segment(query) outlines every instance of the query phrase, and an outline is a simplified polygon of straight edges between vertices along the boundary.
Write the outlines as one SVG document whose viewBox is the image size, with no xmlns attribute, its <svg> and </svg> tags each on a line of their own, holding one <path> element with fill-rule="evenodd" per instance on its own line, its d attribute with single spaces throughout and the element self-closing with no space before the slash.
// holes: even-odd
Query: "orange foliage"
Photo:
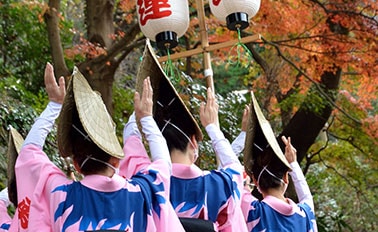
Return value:
<svg viewBox="0 0 378 232">
<path fill-rule="evenodd" d="M 123 16 L 125 21 L 128 23 L 131 23 L 133 20 L 134 19 L 133 10 L 135 10 L 136 6 L 135 1 L 127 0 L 120 0 L 119 3 L 118 8 L 124 12 Z"/>
<path fill-rule="evenodd" d="M 96 45 L 90 42 L 83 38 L 81 38 L 80 41 L 81 43 L 71 48 L 65 50 L 65 54 L 69 59 L 73 59 L 78 56 L 84 56 L 89 59 L 92 59 L 98 56 L 107 54 L 106 53 L 106 50 L 98 45 Z"/>
<path fill-rule="evenodd" d="M 273 0 L 261 1 L 260 11 L 251 20 L 250 26 L 246 29 L 245 33 L 262 35 L 264 39 L 278 46 L 283 56 L 289 60 L 309 77 L 311 81 L 306 77 L 302 76 L 297 80 L 298 71 L 277 55 L 275 48 L 269 44 L 259 41 L 259 47 L 258 51 L 271 68 L 276 68 L 274 74 L 281 92 L 286 93 L 292 88 L 294 83 L 299 83 L 298 87 L 301 94 L 305 95 L 312 82 L 320 82 L 320 78 L 324 71 L 336 71 L 335 67 L 341 68 L 343 73 L 340 88 L 341 93 L 345 92 L 353 95 L 356 106 L 372 114 L 377 114 L 374 104 L 378 90 L 378 61 L 377 57 L 378 51 L 378 23 L 375 15 L 378 10 L 378 4 L 373 0 L 350 1 L 340 0 L 327 1 Z M 228 30 L 223 23 L 218 20 L 211 14 L 207 14 L 206 21 L 209 43 L 218 43 L 237 38 L 237 33 Z M 188 41 L 189 49 L 201 46 L 198 18 L 195 15 L 197 1 L 191 0 L 189 2 L 192 15 L 189 27 L 185 35 Z M 92 58 L 107 52 L 102 48 L 82 39 L 80 44 L 66 51 L 66 55 L 70 57 L 82 54 L 86 57 Z M 117 9 L 122 11 L 122 20 L 127 23 L 135 22 L 135 1 L 125 0 L 119 0 Z M 213 65 L 219 65 L 225 62 L 229 56 L 230 48 L 226 48 L 211 52 Z M 199 79 L 203 77 L 202 55 L 192 57 L 191 67 L 194 72 L 189 74 Z M 260 77 L 251 77 L 252 87 L 265 89 L 268 81 L 263 77 L 264 73 L 260 71 L 254 73 Z M 109 36 L 114 40 L 126 36 L 123 32 Z M 179 52 L 188 49 L 183 46 L 178 46 L 174 52 Z M 376 115 L 372 118 L 360 119 L 362 121 L 377 120 Z M 372 128 L 366 128 L 374 135 L 377 131 Z"/>
<path fill-rule="evenodd" d="M 376 104 L 378 89 L 378 23 L 376 15 L 378 4 L 373 0 L 353 1 L 335 0 L 331 2 L 315 1 L 284 0 L 280 1 L 267 0 L 261 2 L 260 10 L 255 17 L 251 19 L 250 27 L 244 30 L 252 34 L 260 34 L 267 40 L 277 45 L 283 55 L 304 72 L 315 82 L 320 82 L 321 74 L 325 71 L 331 71 L 335 72 L 337 67 L 341 68 L 343 73 L 340 88 L 341 94 L 350 93 L 349 100 L 355 104 L 356 108 L 364 111 L 366 116 L 373 113 L 375 117 L 365 118 L 360 118 L 361 122 L 376 122 L 363 124 L 369 126 L 365 128 L 372 135 L 376 136 L 377 127 Z M 281 92 L 285 93 L 292 88 L 297 76 L 298 71 L 288 64 L 283 64 L 277 58 L 266 56 L 267 53 L 276 54 L 276 50 L 270 45 L 261 43 L 262 49 L 266 51 L 263 55 L 269 65 L 278 69 L 276 77 Z M 228 30 L 223 23 L 210 14 L 206 19 L 209 43 L 218 43 L 237 38 L 237 34 Z M 198 18 L 192 18 L 186 36 L 191 39 L 193 45 L 199 41 Z M 230 47 L 212 52 L 212 61 L 214 65 L 220 65 L 229 57 Z M 305 95 L 311 83 L 306 77 L 300 76 L 300 93 Z M 267 84 L 265 78 L 255 78 L 253 87 L 264 89 Z M 191 5 L 195 10 L 195 1 L 190 1 Z"/>
<path fill-rule="evenodd" d="M 365 132 L 373 138 L 375 138 L 375 140 L 373 140 L 377 146 L 378 144 L 378 115 L 373 115 L 375 116 L 370 116 L 362 120 L 363 123 L 365 127 L 364 128 Z"/>
</svg>

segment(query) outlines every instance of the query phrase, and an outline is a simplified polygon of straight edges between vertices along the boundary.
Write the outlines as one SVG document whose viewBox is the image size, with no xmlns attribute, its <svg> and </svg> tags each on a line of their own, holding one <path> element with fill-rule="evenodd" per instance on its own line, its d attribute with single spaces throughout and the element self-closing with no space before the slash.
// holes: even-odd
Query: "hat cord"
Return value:
<svg viewBox="0 0 378 232">
<path fill-rule="evenodd" d="M 258 149 L 258 150 L 262 152 L 264 150 L 262 148 L 255 143 L 252 144 Z"/>
<path fill-rule="evenodd" d="M 169 121 L 171 121 L 171 119 L 167 120 L 164 120 L 164 122 L 166 122 L 161 131 L 162 134 L 164 130 L 168 124 L 175 128 L 177 130 L 181 133 L 182 133 L 183 136 L 188 139 L 189 143 L 193 146 L 194 149 L 195 147 L 190 138 L 178 127 Z"/>
<path fill-rule="evenodd" d="M 84 139 L 90 142 L 92 142 L 88 134 L 87 135 L 84 133 L 78 128 L 73 124 L 72 123 L 72 127 L 84 137 Z"/>
<path fill-rule="evenodd" d="M 265 171 L 270 175 L 284 184 L 286 183 L 280 178 L 278 177 L 273 173 L 271 172 L 267 169 L 267 165 L 265 166 L 264 166 L 258 177 L 257 182 L 258 183 L 259 183 L 260 178 L 263 172 Z"/>
<path fill-rule="evenodd" d="M 102 163 L 115 171 L 116 174 L 118 170 L 113 166 L 107 162 L 104 161 L 93 157 L 94 156 L 90 155 L 88 156 L 87 156 L 85 160 L 84 160 L 80 166 L 80 169 L 82 169 L 82 168 L 86 163 L 89 159 Z"/>
<path fill-rule="evenodd" d="M 176 97 L 172 98 L 172 100 L 166 105 L 169 106 L 173 103 L 176 98 L 174 98 Z M 166 107 L 159 101 L 157 101 L 157 104 L 163 108 Z"/>
</svg>

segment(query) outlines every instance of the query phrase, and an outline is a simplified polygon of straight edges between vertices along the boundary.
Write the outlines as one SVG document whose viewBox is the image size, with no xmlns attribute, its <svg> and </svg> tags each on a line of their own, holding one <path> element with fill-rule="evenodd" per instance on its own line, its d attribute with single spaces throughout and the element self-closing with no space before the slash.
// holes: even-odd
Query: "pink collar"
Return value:
<svg viewBox="0 0 378 232">
<path fill-rule="evenodd" d="M 120 176 L 115 174 L 111 177 L 109 177 L 101 175 L 88 175 L 83 178 L 80 182 L 85 186 L 89 188 L 93 189 L 97 191 L 107 192 L 111 192 L 119 190 L 125 186 L 126 182 L 126 180 Z"/>
<path fill-rule="evenodd" d="M 186 179 L 190 179 L 198 177 L 203 175 L 204 174 L 202 170 L 194 164 L 190 165 L 183 164 L 177 163 L 172 163 L 172 176 L 179 178 Z"/>
<path fill-rule="evenodd" d="M 284 215 L 291 215 L 299 211 L 301 211 L 300 210 L 296 203 L 291 200 L 292 199 L 286 198 L 288 201 L 288 203 L 281 200 L 273 196 L 268 195 L 263 199 L 263 203 L 264 202 L 270 206 L 272 208 L 278 212 Z"/>
</svg>

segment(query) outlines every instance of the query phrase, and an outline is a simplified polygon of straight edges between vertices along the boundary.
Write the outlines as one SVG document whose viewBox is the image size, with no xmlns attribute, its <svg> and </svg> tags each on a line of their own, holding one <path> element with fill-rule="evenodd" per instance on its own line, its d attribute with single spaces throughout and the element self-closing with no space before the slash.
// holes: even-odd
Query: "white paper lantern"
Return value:
<svg viewBox="0 0 378 232">
<path fill-rule="evenodd" d="M 226 21 L 228 29 L 233 30 L 237 30 L 239 27 L 240 31 L 249 26 L 249 20 L 256 15 L 260 7 L 260 0 L 209 0 L 211 12 L 221 21 Z"/>
<path fill-rule="evenodd" d="M 187 0 L 137 0 L 137 6 L 138 20 L 141 30 L 146 37 L 155 42 L 160 49 L 174 48 L 178 44 L 178 40 L 186 31 L 189 25 L 189 9 Z"/>
</svg>

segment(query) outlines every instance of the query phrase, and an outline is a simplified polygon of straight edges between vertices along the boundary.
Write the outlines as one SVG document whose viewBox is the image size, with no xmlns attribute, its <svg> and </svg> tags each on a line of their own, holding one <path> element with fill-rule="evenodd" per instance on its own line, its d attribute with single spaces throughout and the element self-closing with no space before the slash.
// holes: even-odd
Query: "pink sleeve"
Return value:
<svg viewBox="0 0 378 232">
<path fill-rule="evenodd" d="M 241 202 L 241 209 L 245 219 L 245 222 L 247 222 L 249 211 L 253 209 L 252 208 L 251 204 L 252 202 L 257 200 L 258 199 L 254 197 L 251 192 L 246 191 L 248 190 L 243 190 L 243 192 Z"/>
<path fill-rule="evenodd" d="M 148 216 L 148 227 L 146 231 L 185 231 L 182 226 L 171 204 L 169 199 L 170 191 L 170 168 L 169 163 L 162 159 L 158 159 L 150 164 L 149 166 L 142 170 L 136 175 L 132 178 L 140 178 L 145 179 L 144 175 L 149 175 L 147 176 L 153 177 L 153 181 L 149 181 L 150 191 L 154 194 L 153 198 L 155 199 L 152 213 L 152 217 Z M 147 179 L 151 179 L 147 177 Z"/>
<path fill-rule="evenodd" d="M 3 231 L 8 231 L 7 227 L 11 225 L 12 219 L 9 215 L 7 211 L 7 206 L 6 206 L 4 201 L 0 200 L 0 232 Z"/>
<path fill-rule="evenodd" d="M 216 225 L 221 232 L 247 232 L 247 227 L 245 219 L 241 209 L 240 202 L 241 201 L 235 198 L 231 197 L 230 197 L 222 210 L 221 208 L 217 219 Z"/>
<path fill-rule="evenodd" d="M 18 222 L 20 231 L 51 231 L 51 224 L 53 217 L 50 213 L 50 207 L 49 200 L 52 187 L 58 185 L 58 183 L 64 183 L 68 181 L 64 173 L 52 163 L 40 147 L 30 144 L 22 148 L 16 162 L 15 168 L 17 181 L 18 199 Z"/>
<path fill-rule="evenodd" d="M 161 180 L 164 184 L 165 191 L 164 192 L 166 203 L 161 205 L 161 211 L 165 213 L 161 213 L 158 228 L 160 228 L 156 231 L 185 231 L 179 219 L 170 202 L 170 183 L 171 173 L 170 164 L 166 162 L 166 161 L 162 159 L 158 159 L 152 163 L 148 168 L 150 170 L 158 170 Z M 158 216 L 155 213 L 154 218 Z"/>
<path fill-rule="evenodd" d="M 140 138 L 138 136 L 132 135 L 134 136 L 130 136 L 125 140 L 123 149 L 125 156 L 125 158 L 121 160 L 120 165 L 120 175 L 126 178 L 129 178 L 136 174 L 139 171 L 145 168 L 152 163 L 151 162 L 151 161 Z"/>
<path fill-rule="evenodd" d="M 228 217 L 226 223 L 218 227 L 220 231 L 224 232 L 235 231 L 248 231 L 246 223 L 243 212 L 241 207 L 243 192 L 244 194 L 243 175 L 243 168 L 239 162 L 235 162 L 237 163 L 232 163 L 223 167 L 224 170 L 231 169 L 239 173 L 232 175 L 233 181 L 237 183 L 238 194 L 235 194 L 235 198 L 231 198 L 228 203 L 227 210 Z"/>
<path fill-rule="evenodd" d="M 181 223 L 170 202 L 166 204 L 165 203 L 161 210 L 165 212 L 160 214 L 159 224 L 157 226 L 158 229 L 155 231 L 170 231 L 185 232 L 185 231 Z M 157 218 L 157 216 L 154 212 L 153 218 Z M 169 202 L 169 197 L 167 199 Z"/>
<path fill-rule="evenodd" d="M 17 232 L 19 231 L 18 226 L 18 212 L 17 209 L 13 217 L 10 227 L 7 232 Z"/>
<path fill-rule="evenodd" d="M 237 186 L 239 193 L 238 199 L 237 199 L 240 204 L 241 194 L 243 193 L 244 189 L 243 169 L 243 166 L 239 163 L 241 162 L 236 162 L 238 163 L 232 163 L 223 167 L 222 169 L 227 170 L 227 169 L 231 169 L 234 171 L 238 172 L 238 174 L 236 174 L 232 175 L 233 179 L 237 184 Z"/>
</svg>

